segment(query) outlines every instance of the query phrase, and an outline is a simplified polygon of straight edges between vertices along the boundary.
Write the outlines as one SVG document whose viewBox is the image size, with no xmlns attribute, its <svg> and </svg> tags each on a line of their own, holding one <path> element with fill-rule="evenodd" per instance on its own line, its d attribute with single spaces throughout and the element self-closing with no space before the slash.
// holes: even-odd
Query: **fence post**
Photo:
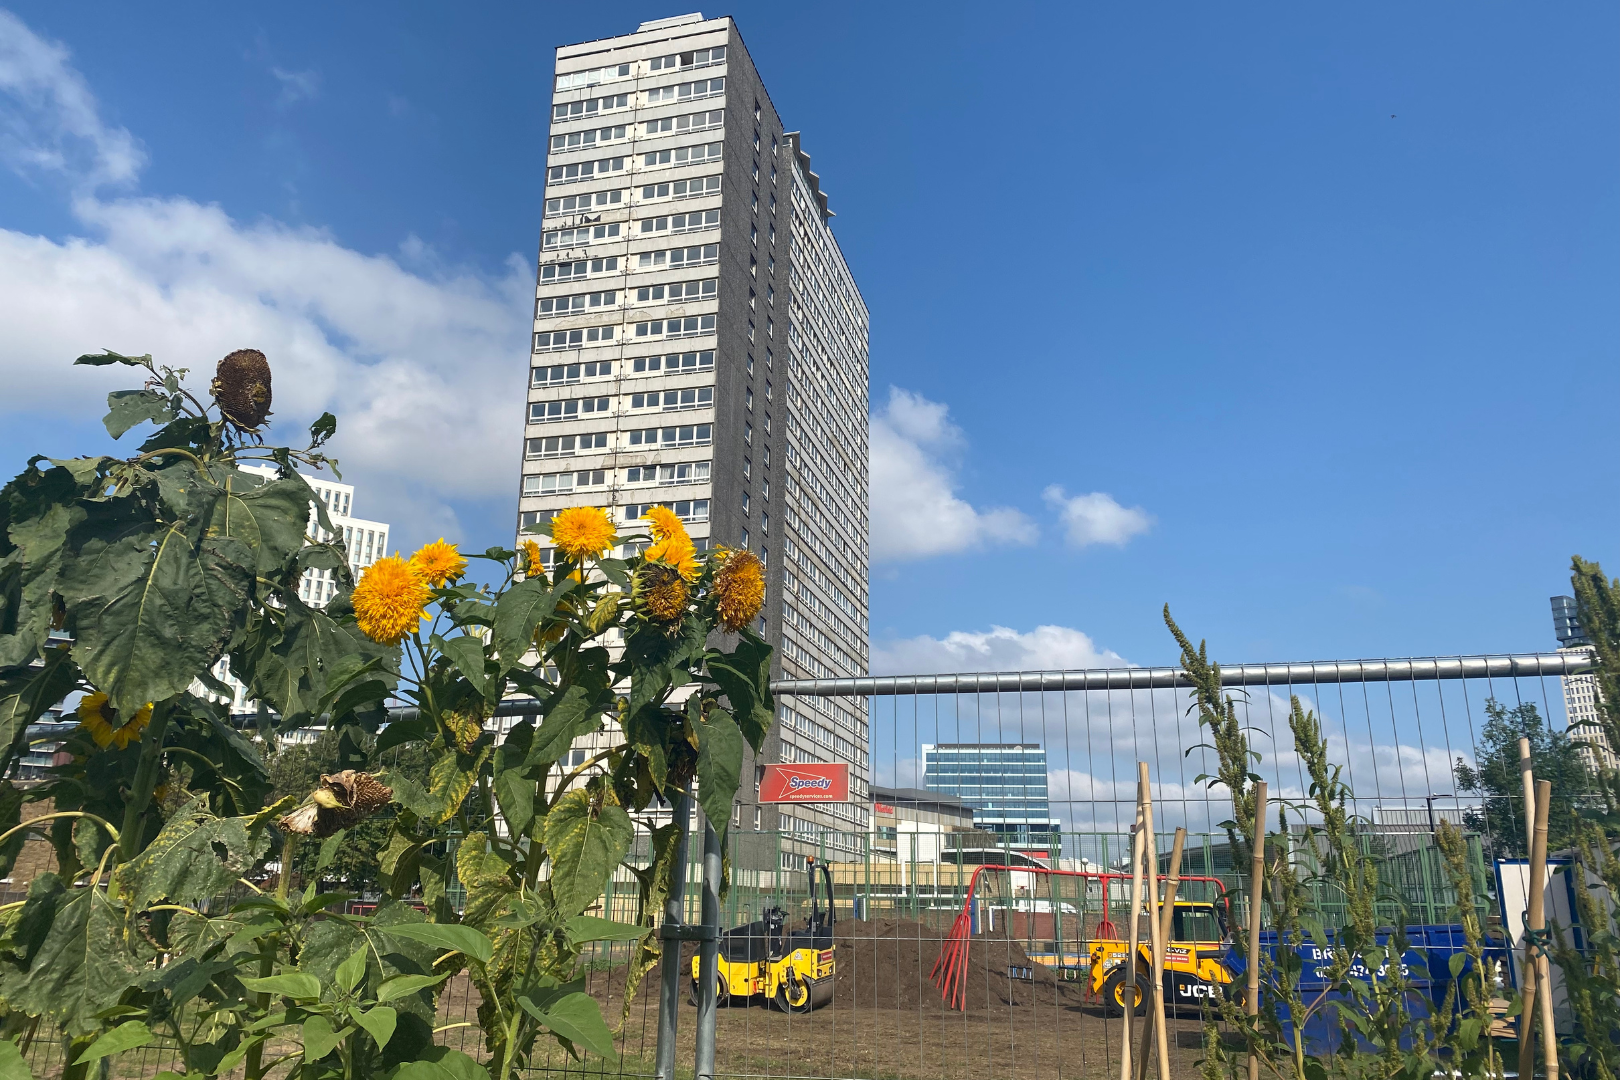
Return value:
<svg viewBox="0 0 1620 1080">
<path fill-rule="evenodd" d="M 697 998 L 697 1018 L 695 1080 L 712 1080 L 715 1066 L 715 1043 L 717 1012 L 717 960 L 720 913 L 718 892 L 722 871 L 722 856 L 720 838 L 712 822 L 703 814 L 704 824 L 701 918 L 704 935 L 699 945 L 699 974 Z"/>
<path fill-rule="evenodd" d="M 655 1050 L 655 1074 L 658 1080 L 675 1080 L 675 1055 L 678 1020 L 681 943 L 684 937 L 684 920 L 688 872 L 687 861 L 687 845 L 691 800 L 686 790 L 677 793 L 672 805 L 673 818 L 678 827 L 672 872 L 679 880 L 673 882 L 666 899 L 661 937 L 663 946 L 657 1039 Z"/>
</svg>

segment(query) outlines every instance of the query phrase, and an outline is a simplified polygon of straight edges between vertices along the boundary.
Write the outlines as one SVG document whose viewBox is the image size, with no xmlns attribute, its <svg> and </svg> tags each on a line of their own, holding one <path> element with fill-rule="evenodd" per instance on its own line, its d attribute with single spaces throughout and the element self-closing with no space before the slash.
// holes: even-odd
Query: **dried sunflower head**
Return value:
<svg viewBox="0 0 1620 1080">
<path fill-rule="evenodd" d="M 686 582 L 678 570 L 662 563 L 646 563 L 637 573 L 634 581 L 633 596 L 648 616 L 659 623 L 677 624 L 685 615 L 689 598 L 689 590 Z"/>
<path fill-rule="evenodd" d="M 390 802 L 393 797 L 392 789 L 370 774 L 353 770 L 345 770 L 337 774 L 322 776 L 320 783 L 301 806 L 279 819 L 280 826 L 290 832 L 321 838 L 325 838 L 364 819 Z"/>
<path fill-rule="evenodd" d="M 751 622 L 763 605 L 766 586 L 764 567 L 760 559 L 749 550 L 727 552 L 721 567 L 715 576 L 712 588 L 717 600 L 717 613 L 722 624 L 728 631 L 736 632 Z"/>
<path fill-rule="evenodd" d="M 258 429 L 268 418 L 272 401 L 271 372 L 266 356 L 257 349 L 243 349 L 229 353 L 219 362 L 210 390 L 223 415 L 237 427 L 246 430 Z"/>
</svg>

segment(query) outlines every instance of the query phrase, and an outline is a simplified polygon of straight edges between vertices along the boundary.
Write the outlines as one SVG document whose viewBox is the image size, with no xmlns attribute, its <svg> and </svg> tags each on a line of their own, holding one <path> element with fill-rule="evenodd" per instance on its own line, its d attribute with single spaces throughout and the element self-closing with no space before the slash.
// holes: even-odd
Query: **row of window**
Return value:
<svg viewBox="0 0 1620 1080">
<path fill-rule="evenodd" d="M 649 167 L 668 165 L 678 165 L 717 161 L 722 157 L 723 142 L 713 143 L 667 149 L 643 154 L 643 167 Z"/>
<path fill-rule="evenodd" d="M 626 159 L 622 156 L 549 167 L 547 174 L 548 184 L 562 184 L 582 181 L 624 170 Z"/>
<path fill-rule="evenodd" d="M 607 450 L 608 436 L 605 432 L 526 439 L 525 456 L 530 459 L 564 457 L 600 452 Z"/>
<path fill-rule="evenodd" d="M 593 397 L 595 398 L 573 399 L 529 403 L 529 422 L 533 424 L 578 419 L 581 415 L 605 414 L 609 409 L 610 397 Z"/>
<path fill-rule="evenodd" d="M 645 234 L 666 231 L 677 233 L 700 231 L 720 227 L 720 211 L 715 209 L 642 219 L 640 233 Z"/>
<path fill-rule="evenodd" d="M 544 232 L 542 236 L 542 250 L 588 246 L 594 241 L 616 238 L 621 235 L 621 226 L 618 222 Z"/>
<path fill-rule="evenodd" d="M 629 77 L 631 64 L 622 64 L 595 68 L 556 76 L 556 91 L 563 91 L 590 86 L 615 79 Z"/>
<path fill-rule="evenodd" d="M 643 122 L 643 136 L 652 136 L 667 133 L 705 130 L 723 127 L 724 110 L 717 109 L 687 114 L 676 115 Z M 558 149 L 555 136 L 552 145 L 553 150 Z"/>
<path fill-rule="evenodd" d="M 631 394 L 631 409 L 661 409 L 665 411 L 674 411 L 713 406 L 713 387 L 700 387 Z"/>
<path fill-rule="evenodd" d="M 668 507 L 685 522 L 705 522 L 709 520 L 710 500 L 701 499 L 668 502 L 633 504 L 628 505 L 623 508 L 624 521 L 629 522 L 643 518 L 649 510 L 656 506 Z"/>
<path fill-rule="evenodd" d="M 554 104 L 553 122 L 592 117 L 600 112 L 629 107 L 629 94 L 618 94 L 565 103 Z"/>
<path fill-rule="evenodd" d="M 541 283 L 575 280 L 594 274 L 617 271 L 619 267 L 619 257 L 604 258 L 547 264 L 541 267 Z"/>
<path fill-rule="evenodd" d="M 586 379 L 611 376 L 613 372 L 613 360 L 563 365 L 537 366 L 532 371 L 532 385 L 536 387 L 577 383 L 582 379 Z"/>
<path fill-rule="evenodd" d="M 671 353 L 660 356 L 654 356 L 633 359 L 631 363 L 633 372 L 672 371 L 688 371 L 714 368 L 715 353 L 712 349 L 699 352 Z"/>
<path fill-rule="evenodd" d="M 646 252 L 639 253 L 638 268 L 677 267 L 710 264 L 718 261 L 718 244 L 710 244 L 671 248 L 666 251 Z"/>
<path fill-rule="evenodd" d="M 636 337 L 655 337 L 662 336 L 671 338 L 703 335 L 714 332 L 717 317 L 711 314 L 680 319 L 654 320 L 634 324 Z"/>
<path fill-rule="evenodd" d="M 649 71 L 684 69 L 706 66 L 723 62 L 726 56 L 726 46 L 717 46 L 707 49 L 691 51 L 651 59 L 648 63 Z"/>
<path fill-rule="evenodd" d="M 645 286 L 636 290 L 636 303 L 685 303 L 714 299 L 717 294 L 717 278 L 704 280 Z M 594 292 L 560 296 L 541 297 L 536 299 L 536 318 L 552 317 L 614 306 L 618 301 L 617 290 L 603 290 Z M 713 321 L 711 316 L 707 327 L 713 328 Z"/>
<path fill-rule="evenodd" d="M 585 345 L 614 340 L 615 327 L 611 325 L 571 330 L 543 331 L 535 332 L 533 351 L 538 352 L 577 349 Z"/>
<path fill-rule="evenodd" d="M 723 94 L 725 87 L 724 76 L 648 89 L 645 93 L 646 105 L 653 105 L 666 101 L 681 101 L 698 100 Z"/>
<path fill-rule="evenodd" d="M 715 298 L 717 294 L 717 279 L 710 279 L 645 286 L 638 288 L 636 292 L 636 302 L 657 302 L 680 303 Z"/>
<path fill-rule="evenodd" d="M 547 199 L 545 205 L 545 216 L 552 216 L 575 213 L 584 213 L 594 209 L 621 204 L 626 193 L 623 189 Z"/>
<path fill-rule="evenodd" d="M 575 471 L 530 475 L 523 477 L 523 495 L 530 496 L 569 492 L 577 489 L 606 486 L 606 472 L 602 470 L 581 470 Z"/>
<path fill-rule="evenodd" d="M 661 183 L 653 185 L 643 185 L 642 196 L 643 201 L 666 198 L 679 199 L 718 194 L 721 187 L 721 175 L 716 175 Z"/>
<path fill-rule="evenodd" d="M 629 467 L 626 471 L 625 484 L 637 486 L 653 485 L 672 486 L 708 482 L 711 472 L 711 461 Z M 526 496 L 532 496 L 571 492 L 575 490 L 606 487 L 609 482 L 609 470 L 573 470 L 524 476 L 522 492 Z"/>
<path fill-rule="evenodd" d="M 626 483 L 631 484 L 645 484 L 676 485 L 707 482 L 710 478 L 711 463 L 707 461 L 631 467 L 626 470 Z"/>
<path fill-rule="evenodd" d="M 613 126 L 554 135 L 551 137 L 549 149 L 553 152 L 593 148 L 601 144 L 622 140 L 627 137 L 627 125 Z"/>
<path fill-rule="evenodd" d="M 690 446 L 709 445 L 712 441 L 712 424 L 699 424 L 635 430 L 628 432 L 628 445 L 666 449 Z"/>
<path fill-rule="evenodd" d="M 602 291 L 568 296 L 546 297 L 538 298 L 536 302 L 536 318 L 551 317 L 615 305 L 617 301 L 617 290 Z"/>
</svg>

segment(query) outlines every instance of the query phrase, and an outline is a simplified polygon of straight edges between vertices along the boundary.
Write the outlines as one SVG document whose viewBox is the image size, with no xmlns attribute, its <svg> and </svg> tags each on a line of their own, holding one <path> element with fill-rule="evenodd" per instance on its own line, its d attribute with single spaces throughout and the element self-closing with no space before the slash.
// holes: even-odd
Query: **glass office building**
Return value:
<svg viewBox="0 0 1620 1080">
<path fill-rule="evenodd" d="M 975 827 L 994 833 L 1016 847 L 1049 848 L 1057 844 L 1059 824 L 1050 814 L 1046 751 L 1038 744 L 1027 743 L 923 744 L 924 782 L 928 790 L 957 797 L 973 808 Z"/>
</svg>

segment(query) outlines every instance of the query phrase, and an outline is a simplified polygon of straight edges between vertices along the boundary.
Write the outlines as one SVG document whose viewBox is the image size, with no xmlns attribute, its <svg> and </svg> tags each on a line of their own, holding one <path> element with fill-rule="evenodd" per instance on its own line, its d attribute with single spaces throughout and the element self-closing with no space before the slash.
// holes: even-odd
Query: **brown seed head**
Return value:
<svg viewBox="0 0 1620 1080">
<path fill-rule="evenodd" d="M 259 428 L 269 416 L 272 399 L 270 367 L 264 354 L 256 349 L 242 349 L 228 354 L 219 362 L 210 391 L 225 417 L 239 428 L 250 430 Z"/>
</svg>

